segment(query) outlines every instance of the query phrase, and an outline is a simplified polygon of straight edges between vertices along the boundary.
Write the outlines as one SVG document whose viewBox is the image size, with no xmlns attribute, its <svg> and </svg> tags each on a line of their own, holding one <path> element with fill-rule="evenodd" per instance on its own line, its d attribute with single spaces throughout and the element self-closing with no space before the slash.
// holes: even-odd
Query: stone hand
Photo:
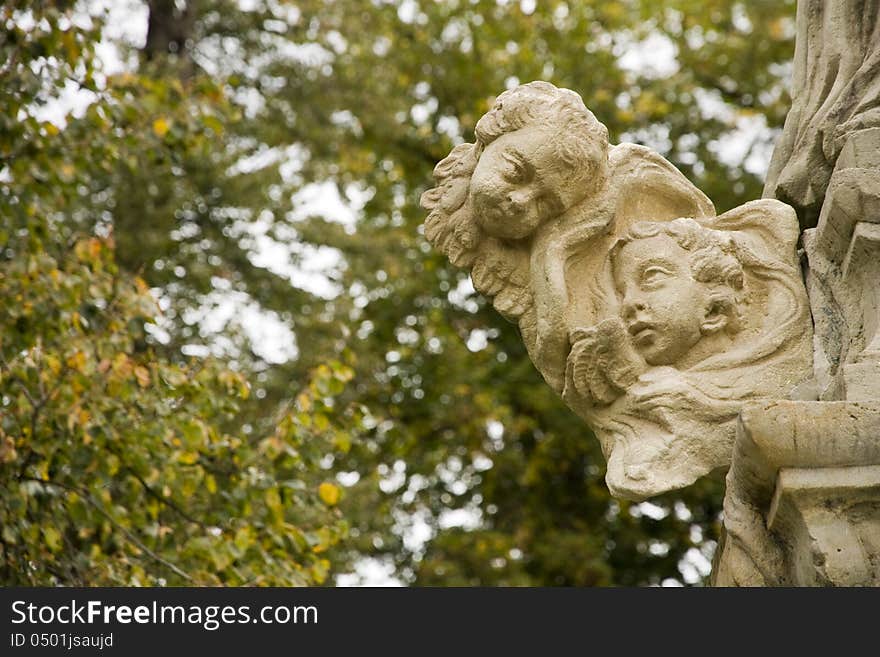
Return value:
<svg viewBox="0 0 880 657">
<path fill-rule="evenodd" d="M 619 397 L 626 389 L 637 381 L 639 376 L 646 368 L 646 364 L 633 348 L 630 338 L 622 321 L 615 317 L 604 320 L 594 327 L 578 329 L 572 332 L 571 339 L 573 345 L 567 363 L 566 379 L 568 388 L 573 390 L 581 397 L 593 405 L 607 405 Z"/>
</svg>

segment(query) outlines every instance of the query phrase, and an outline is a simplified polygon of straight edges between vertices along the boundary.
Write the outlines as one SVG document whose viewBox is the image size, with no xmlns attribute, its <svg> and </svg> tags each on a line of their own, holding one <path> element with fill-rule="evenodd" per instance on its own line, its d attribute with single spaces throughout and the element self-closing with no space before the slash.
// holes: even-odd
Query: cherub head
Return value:
<svg viewBox="0 0 880 657">
<path fill-rule="evenodd" d="M 476 126 L 478 160 L 470 182 L 469 197 L 476 222 L 488 235 L 505 239 L 520 239 L 531 235 L 540 225 L 571 207 L 600 185 L 607 167 L 608 139 L 607 130 L 586 107 L 578 94 L 545 82 L 531 82 L 500 94 L 493 108 L 482 117 Z"/>
<path fill-rule="evenodd" d="M 495 309 L 514 322 L 527 315 L 534 302 L 531 288 L 528 239 L 541 227 L 604 186 L 609 166 L 607 129 L 597 121 L 576 93 L 545 82 L 531 82 L 500 94 L 493 108 L 481 118 L 476 127 L 476 143 L 458 145 L 433 169 L 437 185 L 423 193 L 420 204 L 430 212 L 424 224 L 426 239 L 458 266 L 470 268 L 476 290 L 493 298 Z"/>
<path fill-rule="evenodd" d="M 735 253 L 735 246 L 729 234 L 704 227 L 692 219 L 677 219 L 669 222 L 641 222 L 633 225 L 625 236 L 618 240 L 610 254 L 613 279 L 620 301 L 620 313 L 635 348 L 650 366 L 673 365 L 685 369 L 706 357 L 719 347 L 719 340 L 740 330 L 739 300 L 743 289 L 743 268 Z"/>
</svg>

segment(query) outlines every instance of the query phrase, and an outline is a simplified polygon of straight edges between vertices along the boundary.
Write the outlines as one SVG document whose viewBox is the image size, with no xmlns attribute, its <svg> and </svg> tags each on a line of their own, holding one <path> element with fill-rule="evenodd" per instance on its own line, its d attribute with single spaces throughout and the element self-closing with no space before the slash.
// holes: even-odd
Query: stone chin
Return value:
<svg viewBox="0 0 880 657">
<path fill-rule="evenodd" d="M 487 235 L 501 239 L 516 240 L 527 238 L 538 228 L 542 221 L 542 217 L 533 216 L 523 213 L 517 214 L 510 211 L 505 212 L 504 206 L 495 203 L 485 202 L 478 196 L 471 196 L 471 203 L 474 219 Z"/>
</svg>

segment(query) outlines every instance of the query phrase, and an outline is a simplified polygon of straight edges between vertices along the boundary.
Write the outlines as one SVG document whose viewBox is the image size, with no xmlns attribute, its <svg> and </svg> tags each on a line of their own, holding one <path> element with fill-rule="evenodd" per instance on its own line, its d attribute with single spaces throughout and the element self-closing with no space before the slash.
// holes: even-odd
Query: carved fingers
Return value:
<svg viewBox="0 0 880 657">
<path fill-rule="evenodd" d="M 566 370 L 566 394 L 571 395 L 573 391 L 577 396 L 586 401 L 591 405 L 602 405 L 610 403 L 617 397 L 617 393 L 597 370 L 598 360 L 598 340 L 595 328 L 576 330 L 572 335 L 573 345 L 567 361 Z"/>
<path fill-rule="evenodd" d="M 646 366 L 644 362 L 634 349 L 622 321 L 617 317 L 607 319 L 594 327 L 576 329 L 571 333 L 572 349 L 568 358 L 566 370 L 566 387 L 570 395 L 574 393 L 591 405 L 606 405 L 611 403 L 621 395 L 625 390 L 636 382 Z"/>
</svg>

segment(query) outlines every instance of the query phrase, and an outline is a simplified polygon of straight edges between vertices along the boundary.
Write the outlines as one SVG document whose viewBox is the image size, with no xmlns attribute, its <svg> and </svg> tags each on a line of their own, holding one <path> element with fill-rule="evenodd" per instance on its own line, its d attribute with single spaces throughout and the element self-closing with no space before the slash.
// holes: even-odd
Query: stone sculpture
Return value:
<svg viewBox="0 0 880 657">
<path fill-rule="evenodd" d="M 793 102 L 771 162 L 764 193 L 792 204 L 800 217 L 808 266 L 807 284 L 814 313 L 817 335 L 815 397 L 822 400 L 877 398 L 877 389 L 863 384 L 867 380 L 880 381 L 880 351 L 878 279 L 880 275 L 880 232 L 876 223 L 880 220 L 880 2 L 876 0 L 799 0 L 797 14 L 797 36 L 792 91 Z"/>
<path fill-rule="evenodd" d="M 659 155 L 641 146 L 608 144 L 607 133 L 575 93 L 538 81 L 503 93 L 476 126 L 477 142 L 457 147 L 435 170 L 438 186 L 424 194 L 426 237 L 456 264 L 470 269 L 474 284 L 504 316 L 518 324 L 532 360 L 545 379 L 596 433 L 608 462 L 606 481 L 614 495 L 636 500 L 684 486 L 711 471 L 728 467 L 722 538 L 711 573 L 714 585 L 880 585 L 880 0 L 799 0 L 791 111 L 770 166 L 764 200 L 751 202 L 716 217 L 712 203 Z M 803 263 L 794 249 L 803 246 Z"/>
<path fill-rule="evenodd" d="M 834 401 L 818 402 L 784 401 L 748 404 L 742 409 L 724 503 L 724 534 L 713 566 L 712 581 L 715 586 L 819 586 L 880 586 L 880 403 Z"/>
<path fill-rule="evenodd" d="M 434 170 L 437 186 L 422 195 L 422 206 L 430 211 L 424 226 L 426 238 L 447 256 L 453 264 L 470 270 L 476 290 L 490 298 L 496 310 L 519 326 L 530 356 L 549 384 L 561 393 L 568 350 L 568 294 L 565 268 L 578 249 L 606 230 L 614 216 L 669 219 L 681 216 L 713 216 L 713 204 L 668 162 L 649 149 L 634 145 L 609 146 L 606 128 L 598 122 L 576 93 L 542 82 L 532 82 L 501 94 L 492 109 L 476 124 L 476 143 L 459 145 Z"/>
<path fill-rule="evenodd" d="M 772 160 L 764 193 L 794 204 L 801 221 L 807 286 L 815 327 L 814 376 L 791 401 L 746 405 L 740 415 L 724 503 L 724 534 L 711 575 L 714 585 L 880 585 L 880 107 L 880 0 L 799 0 L 791 111 Z"/>
<path fill-rule="evenodd" d="M 810 315 L 795 250 L 799 229 L 794 211 L 776 200 L 756 201 L 716 217 L 712 203 L 660 155 L 640 145 L 609 145 L 606 131 L 574 92 L 535 81 L 503 93 L 476 126 L 477 143 L 457 146 L 435 169 L 437 186 L 423 194 L 422 205 L 431 212 L 425 223 L 425 237 L 457 265 L 470 269 L 476 290 L 488 296 L 501 314 L 518 324 L 532 360 L 545 379 L 595 431 L 608 461 L 607 483 L 614 495 L 638 500 L 690 484 L 702 475 L 730 464 L 737 415 L 744 402 L 783 398 L 812 373 Z"/>
<path fill-rule="evenodd" d="M 777 198 L 793 205 L 801 218 L 803 228 L 814 227 L 821 212 L 831 177 L 841 153 L 854 136 L 872 128 L 880 128 L 880 6 L 876 0 L 799 0 L 797 10 L 797 32 L 792 85 L 792 106 L 787 116 L 782 137 L 774 150 L 765 187 L 765 196 Z"/>
<path fill-rule="evenodd" d="M 777 202 L 757 201 L 713 218 L 634 223 L 615 227 L 603 263 L 594 257 L 592 271 L 580 279 L 594 281 L 592 304 L 599 324 L 574 330 L 564 399 L 595 431 L 608 461 L 607 483 L 614 495 L 637 500 L 691 484 L 699 477 L 730 463 L 737 415 L 744 401 L 781 398 L 810 374 L 810 335 L 809 314 L 796 260 L 797 225 L 791 209 Z"/>
</svg>

